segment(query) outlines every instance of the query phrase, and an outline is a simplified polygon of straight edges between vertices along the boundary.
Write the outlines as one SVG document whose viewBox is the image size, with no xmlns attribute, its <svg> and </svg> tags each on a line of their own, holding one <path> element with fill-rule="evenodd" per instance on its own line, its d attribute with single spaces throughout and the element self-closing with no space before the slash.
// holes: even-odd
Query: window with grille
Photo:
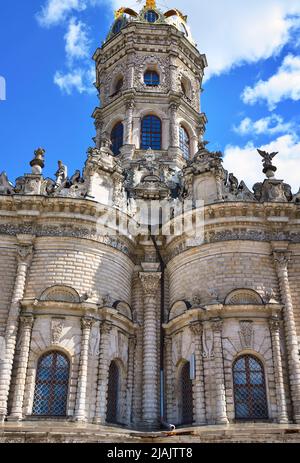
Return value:
<svg viewBox="0 0 300 463">
<path fill-rule="evenodd" d="M 142 121 L 141 128 L 141 149 L 146 150 L 150 148 L 154 150 L 161 150 L 162 138 L 162 125 L 161 120 L 157 117 L 153 115 L 149 115 L 144 117 Z"/>
<path fill-rule="evenodd" d="M 122 89 L 124 82 L 124 81 L 123 77 L 122 77 L 118 79 L 115 87 L 115 94 L 119 93 Z"/>
<path fill-rule="evenodd" d="M 180 386 L 181 392 L 181 425 L 188 424 L 193 424 L 193 398 L 192 381 L 190 378 L 190 362 L 186 362 L 182 368 L 181 375 L 181 382 Z"/>
<path fill-rule="evenodd" d="M 246 355 L 237 359 L 233 366 L 234 395 L 235 401 L 235 418 L 241 420 L 251 420 L 268 419 L 268 412 L 266 391 L 264 369 L 262 363 L 256 358 L 250 355 Z"/>
<path fill-rule="evenodd" d="M 110 365 L 109 372 L 108 384 L 107 407 L 107 412 L 106 421 L 109 423 L 116 424 L 118 421 L 118 407 L 119 397 L 120 377 L 119 368 L 115 361 L 112 361 Z"/>
<path fill-rule="evenodd" d="M 180 148 L 183 153 L 183 155 L 185 159 L 189 159 L 190 155 L 190 138 L 188 133 L 184 127 L 182 125 L 180 128 L 179 138 L 180 144 Z"/>
<path fill-rule="evenodd" d="M 113 28 L 112 30 L 113 34 L 117 34 L 121 31 L 123 23 L 122 19 L 118 19 L 114 24 Z"/>
<path fill-rule="evenodd" d="M 124 128 L 122 122 L 118 122 L 114 127 L 111 133 L 111 142 L 112 144 L 111 149 L 115 156 L 120 154 L 120 149 L 123 145 Z"/>
<path fill-rule="evenodd" d="M 57 351 L 53 351 L 42 356 L 39 360 L 37 370 L 32 414 L 42 416 L 66 416 L 67 398 L 68 394 L 69 372 L 70 368 L 69 361 L 65 355 Z"/>
<path fill-rule="evenodd" d="M 155 11 L 151 10 L 148 10 L 145 14 L 145 16 L 144 16 L 146 20 L 150 23 L 155 23 L 158 19 L 158 15 Z"/>
<path fill-rule="evenodd" d="M 153 87 L 158 86 L 160 83 L 160 79 L 158 73 L 155 71 L 146 71 L 144 75 L 144 81 L 145 85 Z"/>
</svg>

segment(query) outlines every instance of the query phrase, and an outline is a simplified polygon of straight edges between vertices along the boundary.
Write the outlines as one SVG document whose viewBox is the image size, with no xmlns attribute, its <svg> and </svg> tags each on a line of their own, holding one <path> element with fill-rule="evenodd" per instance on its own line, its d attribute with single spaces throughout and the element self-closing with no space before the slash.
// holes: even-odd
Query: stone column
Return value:
<svg viewBox="0 0 300 463">
<path fill-rule="evenodd" d="M 105 321 L 101 323 L 100 333 L 101 333 L 100 341 L 99 354 L 98 377 L 97 390 L 96 405 L 96 409 L 94 418 L 94 422 L 98 424 L 105 424 L 106 420 L 107 396 L 108 385 L 109 365 L 108 361 L 109 343 L 109 335 L 111 331 L 112 325 Z"/>
<path fill-rule="evenodd" d="M 21 316 L 20 319 L 20 352 L 17 369 L 16 375 L 16 379 L 12 402 L 12 408 L 11 413 L 8 419 L 13 421 L 14 420 L 21 420 L 23 417 L 23 403 L 25 390 L 27 369 L 30 349 L 31 336 L 34 319 L 32 316 Z"/>
<path fill-rule="evenodd" d="M 276 395 L 278 414 L 277 419 L 279 424 L 283 424 L 288 423 L 288 418 L 285 393 L 282 363 L 280 343 L 280 323 L 277 317 L 272 317 L 269 321 L 272 343 L 272 349 L 273 359 L 275 378 L 276 391 Z"/>
<path fill-rule="evenodd" d="M 281 298 L 284 305 L 283 313 L 284 317 L 285 338 L 286 342 L 288 362 L 290 386 L 291 388 L 291 396 L 293 407 L 293 416 L 296 423 L 300 423 L 300 368 L 299 349 L 294 315 L 293 304 L 290 289 L 288 274 L 288 263 L 290 260 L 290 253 L 285 251 L 275 251 L 274 256 L 280 288 Z"/>
<path fill-rule="evenodd" d="M 143 347 L 143 398 L 142 402 L 143 420 L 146 427 L 150 428 L 157 427 L 159 422 L 159 403 L 158 399 L 159 387 L 159 380 L 158 373 L 159 369 L 158 340 L 157 319 L 160 315 L 158 310 L 157 303 L 159 284 L 161 277 L 161 273 L 147 272 L 141 272 L 140 277 L 142 284 L 144 296 L 144 312 Z"/>
<path fill-rule="evenodd" d="M 97 119 L 95 122 L 96 132 L 96 140 L 95 145 L 96 143 L 96 148 L 99 149 L 101 145 L 102 130 L 103 126 L 103 121 L 101 119 Z"/>
<path fill-rule="evenodd" d="M 18 254 L 17 255 L 18 262 L 17 271 L 13 294 L 8 316 L 5 337 L 5 357 L 1 366 L 0 377 L 0 421 L 4 420 L 7 414 L 7 405 L 11 380 L 12 370 L 15 352 L 18 329 L 20 306 L 20 302 L 23 298 L 25 290 L 26 279 L 29 266 L 32 258 L 33 246 L 28 244 L 21 244 L 17 250 Z"/>
<path fill-rule="evenodd" d="M 175 102 L 170 105 L 170 146 L 173 147 L 179 147 L 179 128 L 177 122 L 177 116 L 178 106 Z"/>
<path fill-rule="evenodd" d="M 197 136 L 193 136 L 191 137 L 190 152 L 190 157 L 192 158 L 198 151 L 198 138 Z"/>
<path fill-rule="evenodd" d="M 228 424 L 228 421 L 226 409 L 226 403 L 225 384 L 223 363 L 222 342 L 222 331 L 223 321 L 220 319 L 213 319 L 212 322 L 212 328 L 214 335 L 214 355 L 215 353 L 214 362 L 215 379 L 216 393 L 215 401 L 216 417 L 216 424 Z"/>
<path fill-rule="evenodd" d="M 175 393 L 174 388 L 174 376 L 172 354 L 172 336 L 165 336 L 165 385 L 166 391 L 165 389 L 166 411 L 166 421 L 171 424 L 173 423 L 174 419 L 174 397 Z"/>
<path fill-rule="evenodd" d="M 126 103 L 126 127 L 125 144 L 132 144 L 133 126 L 133 113 L 135 105 L 134 101 L 132 100 L 131 100 Z"/>
<path fill-rule="evenodd" d="M 125 420 L 127 425 L 130 426 L 132 419 L 132 411 L 133 395 L 134 373 L 134 363 L 136 343 L 137 340 L 135 335 L 129 337 L 128 346 L 128 365 L 127 380 L 126 403 L 126 416 Z"/>
<path fill-rule="evenodd" d="M 81 320 L 82 335 L 81 344 L 80 361 L 78 379 L 76 399 L 75 415 L 74 417 L 75 421 L 86 421 L 86 405 L 87 383 L 88 367 L 89 349 L 90 335 L 92 326 L 94 321 L 90 318 L 84 316 Z"/>
<path fill-rule="evenodd" d="M 202 425 L 206 423 L 205 404 L 205 396 L 203 374 L 203 368 L 202 345 L 202 325 L 199 321 L 190 325 L 192 332 L 194 336 L 195 354 L 195 378 L 193 382 L 194 406 L 194 424 L 198 425 Z"/>
</svg>

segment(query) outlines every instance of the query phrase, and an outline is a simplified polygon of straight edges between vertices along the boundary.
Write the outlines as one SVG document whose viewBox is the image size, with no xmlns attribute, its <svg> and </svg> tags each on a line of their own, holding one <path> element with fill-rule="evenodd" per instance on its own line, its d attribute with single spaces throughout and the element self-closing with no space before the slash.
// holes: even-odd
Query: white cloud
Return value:
<svg viewBox="0 0 300 463">
<path fill-rule="evenodd" d="M 293 192 L 297 192 L 300 185 L 299 177 L 300 165 L 300 139 L 294 134 L 287 134 L 279 137 L 268 144 L 261 146 L 255 147 L 251 141 L 243 147 L 229 145 L 225 148 L 224 155 L 224 167 L 235 174 L 240 180 L 244 180 L 250 189 L 257 182 L 262 181 L 266 178 L 262 172 L 262 165 L 261 158 L 255 149 L 258 148 L 270 152 L 275 152 L 280 151 L 274 160 L 274 164 L 278 169 L 276 173 L 276 178 L 281 179 L 292 186 Z"/>
<path fill-rule="evenodd" d="M 273 114 L 273 115 L 254 121 L 248 117 L 244 118 L 238 126 L 234 126 L 233 129 L 236 133 L 243 136 L 248 134 L 257 135 L 273 135 L 281 133 L 290 133 L 294 131 L 294 125 L 291 123 L 285 123 L 283 118 L 279 115 Z"/>
<path fill-rule="evenodd" d="M 188 15 L 188 21 L 195 39 L 201 52 L 207 55 L 209 67 L 206 71 L 206 76 L 218 75 L 229 70 L 233 67 L 245 63 L 253 63 L 262 59 L 266 59 L 277 54 L 290 39 L 292 31 L 299 24 L 300 8 L 300 0 L 252 0 L 248 2 L 241 0 L 192 0 L 172 0 L 169 4 L 170 8 L 175 7 L 181 10 Z M 128 0 L 125 6 L 130 6 L 136 10 L 141 7 L 133 0 Z M 124 0 L 110 0 L 114 7 L 117 8 L 124 5 Z"/>
<path fill-rule="evenodd" d="M 82 22 L 72 17 L 69 22 L 67 33 L 65 35 L 65 39 L 66 43 L 65 48 L 68 60 L 71 62 L 75 59 L 82 58 L 89 56 L 89 51 L 90 41 L 88 37 L 87 26 Z"/>
<path fill-rule="evenodd" d="M 274 109 L 279 102 L 286 99 L 291 99 L 295 101 L 300 100 L 300 56 L 295 56 L 290 54 L 285 57 L 283 62 L 276 74 L 275 74 L 265 81 L 261 80 L 256 83 L 253 87 L 246 87 L 242 95 L 242 98 L 244 102 L 252 105 L 259 101 L 266 101 L 270 110 Z"/>
<path fill-rule="evenodd" d="M 85 93 L 93 93 L 95 90 L 93 86 L 94 76 L 94 68 L 92 67 L 88 69 L 80 68 L 74 69 L 69 72 L 65 73 L 65 74 L 59 71 L 56 72 L 54 78 L 54 82 L 60 89 L 64 93 L 68 95 L 72 94 L 74 90 L 79 92 L 80 94 Z"/>
<path fill-rule="evenodd" d="M 66 19 L 67 15 L 71 12 L 76 11 L 82 11 L 86 9 L 89 2 L 89 0 L 47 0 L 45 4 L 37 15 L 37 18 L 40 24 L 41 25 L 47 27 L 58 24 Z"/>
</svg>

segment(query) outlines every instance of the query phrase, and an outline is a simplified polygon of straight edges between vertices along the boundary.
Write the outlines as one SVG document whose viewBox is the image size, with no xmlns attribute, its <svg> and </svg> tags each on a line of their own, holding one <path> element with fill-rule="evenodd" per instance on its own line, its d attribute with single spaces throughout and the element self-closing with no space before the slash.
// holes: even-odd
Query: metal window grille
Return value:
<svg viewBox="0 0 300 463">
<path fill-rule="evenodd" d="M 160 79 L 158 73 L 155 71 L 147 71 L 144 75 L 144 83 L 148 86 L 158 86 L 160 82 Z"/>
<path fill-rule="evenodd" d="M 33 415 L 48 416 L 65 416 L 66 412 L 70 366 L 69 361 L 62 353 L 53 351 L 42 356 L 39 361 L 37 370 L 33 408 Z"/>
<path fill-rule="evenodd" d="M 189 159 L 190 155 L 190 139 L 188 133 L 184 127 L 182 125 L 180 128 L 179 138 L 180 144 L 180 149 L 182 150 L 184 158 L 187 159 Z"/>
<path fill-rule="evenodd" d="M 162 136 L 162 127 L 161 120 L 157 117 L 153 115 L 150 115 L 145 117 L 142 121 L 141 140 L 141 149 L 146 150 L 150 148 L 156 150 L 161 150 Z"/>
<path fill-rule="evenodd" d="M 124 128 L 122 123 L 117 123 L 119 124 L 116 124 L 111 133 L 111 139 L 112 145 L 111 149 L 114 154 L 115 155 L 119 155 L 120 151 L 120 149 L 123 145 Z"/>
<path fill-rule="evenodd" d="M 246 355 L 237 359 L 233 366 L 234 395 L 235 401 L 235 418 L 241 420 L 247 420 L 268 419 L 268 412 L 264 371 L 263 366 L 258 359 L 250 355 Z"/>
<path fill-rule="evenodd" d="M 155 11 L 151 10 L 150 10 L 145 13 L 145 19 L 150 23 L 155 23 L 157 21 L 158 17 L 157 13 Z"/>
</svg>

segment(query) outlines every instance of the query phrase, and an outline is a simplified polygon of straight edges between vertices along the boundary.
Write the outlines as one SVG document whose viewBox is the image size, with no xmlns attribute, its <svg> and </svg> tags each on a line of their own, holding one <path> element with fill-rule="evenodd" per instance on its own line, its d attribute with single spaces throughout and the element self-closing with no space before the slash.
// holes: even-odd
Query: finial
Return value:
<svg viewBox="0 0 300 463">
<path fill-rule="evenodd" d="M 30 163 L 31 168 L 32 166 L 32 174 L 36 174 L 40 175 L 42 173 L 42 169 L 43 169 L 45 165 L 44 162 L 44 157 L 45 151 L 43 148 L 39 148 L 33 152 L 35 156 L 34 158 Z"/>
<path fill-rule="evenodd" d="M 263 160 L 263 168 L 264 166 L 263 173 L 265 173 L 268 179 L 274 177 L 274 173 L 278 170 L 277 169 L 272 163 L 273 158 L 279 153 L 277 152 L 268 153 L 268 152 L 257 149 L 258 153 L 262 156 Z"/>
<path fill-rule="evenodd" d="M 156 9 L 156 1 L 154 0 L 146 0 L 146 3 L 145 8 L 150 9 Z"/>
</svg>

